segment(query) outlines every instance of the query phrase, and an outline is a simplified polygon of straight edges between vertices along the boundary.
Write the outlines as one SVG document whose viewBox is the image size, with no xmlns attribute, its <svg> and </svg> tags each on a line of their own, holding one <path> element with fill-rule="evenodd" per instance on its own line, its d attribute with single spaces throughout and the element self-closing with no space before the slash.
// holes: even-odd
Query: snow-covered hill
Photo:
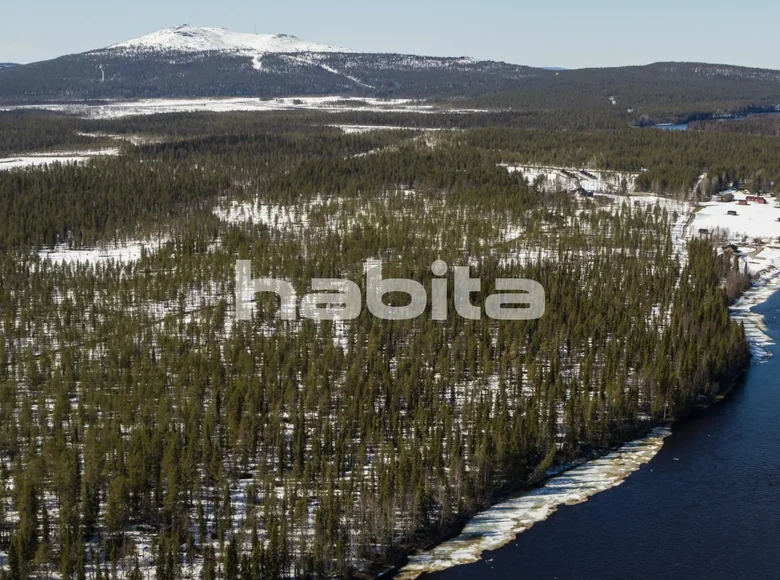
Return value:
<svg viewBox="0 0 780 580">
<path fill-rule="evenodd" d="M 101 99 L 200 98 L 214 97 L 269 98 L 330 95 L 402 99 L 461 99 L 505 91 L 532 77 L 551 73 L 513 64 L 460 57 L 450 58 L 395 54 L 364 53 L 337 46 L 305 41 L 290 35 L 252 34 L 211 27 L 196 27 L 184 25 L 91 51 L 4 70 L 0 84 L 0 102 L 11 104 Z"/>
<path fill-rule="evenodd" d="M 111 46 L 102 50 L 120 52 L 171 52 L 190 53 L 214 51 L 250 55 L 257 55 L 271 53 L 310 53 L 355 52 L 346 48 L 305 41 L 291 35 L 281 34 L 257 34 L 237 32 L 222 28 L 183 26 L 161 30 L 148 35 Z"/>
</svg>

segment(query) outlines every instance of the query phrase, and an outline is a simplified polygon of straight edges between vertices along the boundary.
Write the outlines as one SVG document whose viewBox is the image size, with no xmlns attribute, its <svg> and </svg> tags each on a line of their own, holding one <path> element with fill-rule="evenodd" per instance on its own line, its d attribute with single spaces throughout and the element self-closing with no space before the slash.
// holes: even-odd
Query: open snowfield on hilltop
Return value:
<svg viewBox="0 0 780 580">
<path fill-rule="evenodd" d="M 44 110 L 68 114 L 91 119 L 110 119 L 123 117 L 169 113 L 209 112 L 230 112 L 245 111 L 254 112 L 296 110 L 315 110 L 333 112 L 373 111 L 384 112 L 431 113 L 445 112 L 450 113 L 478 112 L 462 109 L 442 109 L 438 107 L 409 99 L 352 98 L 336 96 L 317 97 L 289 97 L 266 100 L 255 98 L 211 98 L 189 99 L 153 99 L 133 101 L 120 101 L 98 104 L 49 104 L 14 106 L 0 109 L 0 111 L 25 110 Z"/>
<path fill-rule="evenodd" d="M 48 166 L 56 163 L 67 164 L 87 164 L 92 158 L 102 156 L 114 156 L 120 153 L 118 149 L 104 149 L 104 150 L 35 154 L 5 158 L 0 158 L 0 171 L 20 168 Z"/>
<path fill-rule="evenodd" d="M 148 35 L 108 47 L 107 51 L 123 51 L 128 52 L 151 51 L 200 52 L 220 51 L 245 53 L 249 54 L 317 52 L 354 52 L 347 48 L 302 40 L 294 36 L 286 34 L 258 34 L 238 32 L 223 28 L 183 26 L 161 30 Z"/>
</svg>

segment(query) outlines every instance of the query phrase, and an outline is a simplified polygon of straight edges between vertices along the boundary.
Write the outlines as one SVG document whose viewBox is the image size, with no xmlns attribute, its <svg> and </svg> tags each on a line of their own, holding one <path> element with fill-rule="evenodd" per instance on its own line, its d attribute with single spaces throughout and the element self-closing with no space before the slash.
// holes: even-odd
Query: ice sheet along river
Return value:
<svg viewBox="0 0 780 580">
<path fill-rule="evenodd" d="M 545 521 L 541 521 L 498 550 L 483 553 L 480 562 L 458 566 L 419 578 L 442 580 L 467 579 L 687 579 L 780 579 L 780 346 L 768 346 L 774 356 L 766 362 L 754 362 L 745 379 L 726 401 L 677 425 L 657 455 L 621 485 L 595 495 L 584 503 L 561 508 Z M 780 342 L 780 292 L 752 310 L 764 315 L 768 333 L 776 342 Z"/>
</svg>

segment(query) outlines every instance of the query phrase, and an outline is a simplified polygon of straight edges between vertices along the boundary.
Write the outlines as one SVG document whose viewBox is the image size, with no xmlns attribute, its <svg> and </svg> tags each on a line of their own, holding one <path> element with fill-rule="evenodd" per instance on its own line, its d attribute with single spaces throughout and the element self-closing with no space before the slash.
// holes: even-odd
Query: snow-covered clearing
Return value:
<svg viewBox="0 0 780 580">
<path fill-rule="evenodd" d="M 746 200 L 747 194 L 743 192 L 731 192 L 735 201 L 726 203 L 714 201 L 700 204 L 701 208 L 696 211 L 694 225 L 695 230 L 707 229 L 711 232 L 722 232 L 728 241 L 740 244 L 747 238 L 751 241 L 758 238 L 768 242 L 777 242 L 780 237 L 780 209 L 777 198 L 765 195 L 766 205 L 747 201 L 748 205 L 738 205 L 738 202 Z M 737 215 L 728 215 L 729 211 L 736 212 Z"/>
<path fill-rule="evenodd" d="M 306 207 L 285 206 L 250 202 L 240 202 L 233 199 L 227 206 L 223 205 L 214 208 L 214 214 L 221 220 L 231 225 L 246 224 L 264 225 L 270 228 L 283 229 L 294 227 L 304 228 L 308 227 L 309 219 Z M 313 205 L 319 205 L 318 200 L 314 200 Z"/>
<path fill-rule="evenodd" d="M 376 131 L 440 131 L 443 129 L 437 128 L 426 128 L 410 127 L 394 126 L 372 125 L 330 125 L 332 127 L 340 129 L 345 134 L 361 134 Z"/>
<path fill-rule="evenodd" d="M 165 142 L 165 138 L 131 134 L 115 134 L 98 132 L 94 133 L 78 132 L 77 135 L 97 139 L 110 139 L 118 141 L 125 141 L 130 143 L 135 146 Z"/>
<path fill-rule="evenodd" d="M 559 190 L 571 191 L 582 188 L 589 192 L 602 194 L 634 191 L 639 173 L 621 172 L 582 168 L 570 168 L 536 165 L 518 165 L 502 164 L 510 173 L 520 172 L 530 184 L 540 182 L 540 188 L 544 191 Z"/>
<path fill-rule="evenodd" d="M 22 168 L 49 166 L 57 163 L 64 164 L 85 164 L 95 157 L 106 156 L 115 156 L 120 154 L 119 149 L 105 149 L 101 150 L 33 154 L 23 156 L 18 156 L 7 158 L 0 158 L 0 171 Z"/>
<path fill-rule="evenodd" d="M 94 248 L 78 249 L 70 249 L 66 246 L 60 246 L 52 250 L 44 250 L 39 252 L 40 260 L 48 260 L 54 264 L 74 264 L 93 265 L 112 261 L 118 264 L 126 264 L 140 260 L 146 254 L 154 253 L 168 241 L 161 238 L 142 241 L 136 240 L 119 242 Z"/>
<path fill-rule="evenodd" d="M 352 112 L 359 111 L 425 113 L 466 113 L 475 111 L 463 109 L 445 109 L 409 99 L 356 98 L 333 96 L 321 97 L 289 97 L 265 100 L 257 98 L 207 98 L 185 99 L 152 99 L 132 101 L 116 101 L 98 104 L 46 104 L 15 106 L 0 108 L 0 111 L 25 110 L 46 110 L 93 119 L 112 119 L 125 117 L 168 113 L 231 112 L 245 111 L 254 112 L 296 110 L 315 110 L 331 112 Z"/>
</svg>

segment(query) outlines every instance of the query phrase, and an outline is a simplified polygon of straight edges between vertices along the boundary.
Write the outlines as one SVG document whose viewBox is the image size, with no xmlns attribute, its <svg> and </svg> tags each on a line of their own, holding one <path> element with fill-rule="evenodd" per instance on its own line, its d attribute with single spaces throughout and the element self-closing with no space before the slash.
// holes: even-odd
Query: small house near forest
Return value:
<svg viewBox="0 0 780 580">
<path fill-rule="evenodd" d="M 734 201 L 734 194 L 730 192 L 721 192 L 723 193 L 716 194 L 712 196 L 712 200 L 717 202 L 726 203 Z"/>
</svg>

